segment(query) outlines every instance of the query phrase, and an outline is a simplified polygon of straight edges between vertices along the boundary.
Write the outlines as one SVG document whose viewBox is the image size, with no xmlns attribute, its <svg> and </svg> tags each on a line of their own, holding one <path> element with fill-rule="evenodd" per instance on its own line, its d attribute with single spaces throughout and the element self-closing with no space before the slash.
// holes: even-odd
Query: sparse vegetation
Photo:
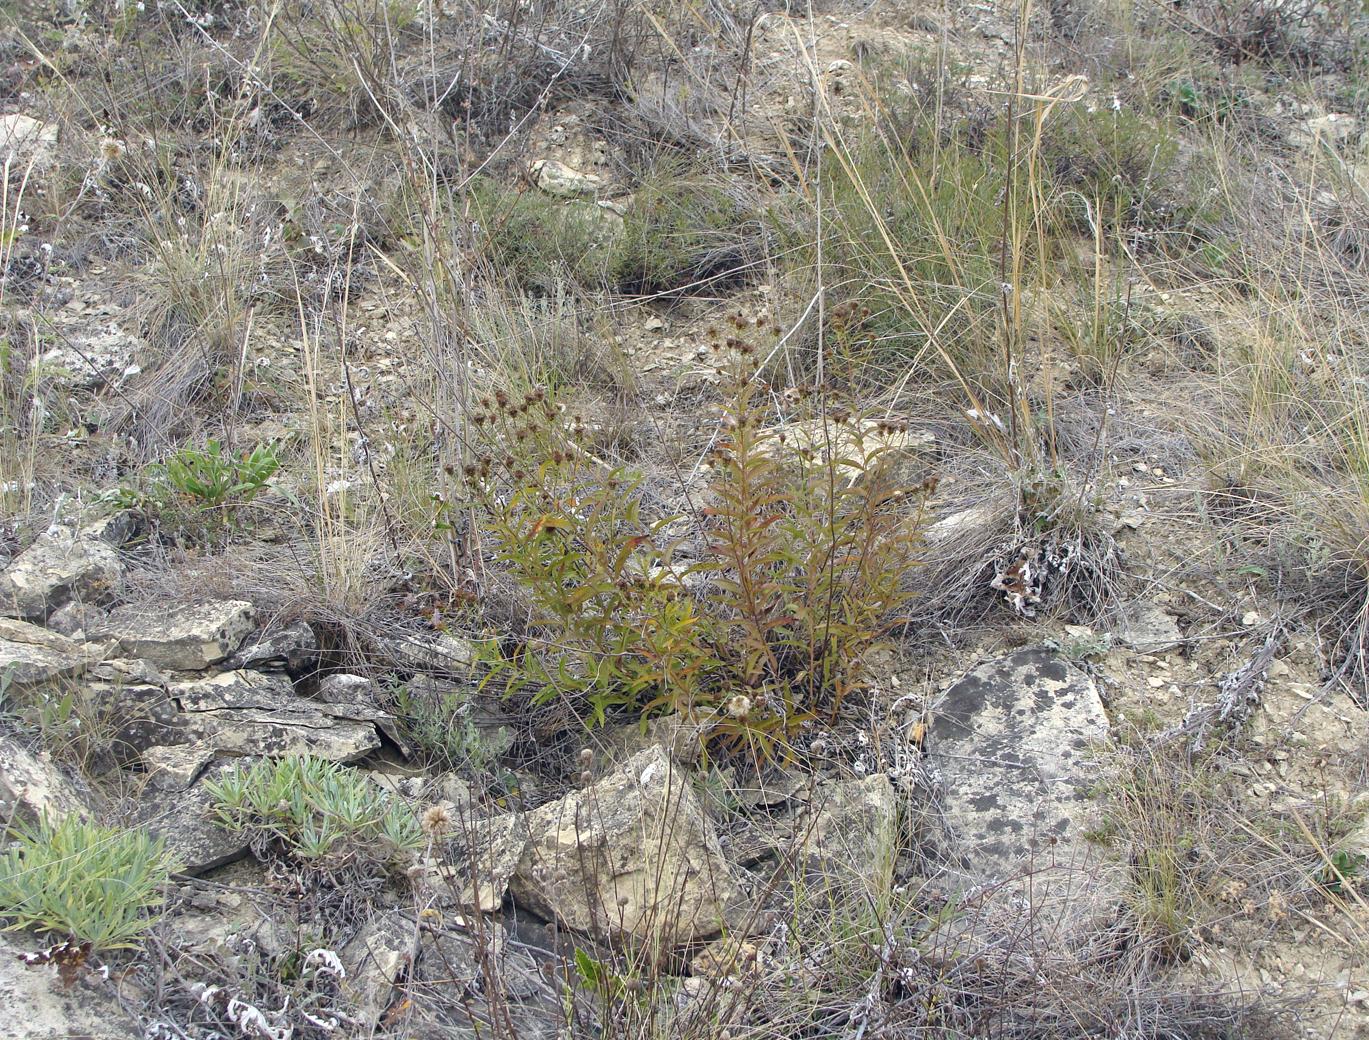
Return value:
<svg viewBox="0 0 1369 1040">
<path fill-rule="evenodd" d="M 98 790 L 96 818 L 19 830 L 0 862 L 0 916 L 68 945 L 70 976 L 86 953 L 122 950 L 143 1034 L 161 1038 L 479 1035 L 759 1040 L 780 1036 L 1260 1039 L 1368 1027 L 1363 787 L 1369 774 L 1369 292 L 1369 10 L 1361 2 L 1054 0 L 1048 4 L 744 4 L 736 0 L 159 2 L 0 4 L 0 609 L 45 588 L 0 634 L 0 737 L 64 799 Z M 1030 853 L 990 879 L 941 758 L 975 662 L 1042 645 L 1052 654 L 1024 715 L 993 721 L 971 753 L 1079 792 L 1067 826 L 1044 835 L 1038 804 L 992 833 Z M 627 775 L 622 757 L 651 744 L 670 752 L 656 850 L 701 802 L 689 878 L 744 892 L 714 930 L 665 956 L 652 922 L 689 918 L 687 901 L 649 905 L 671 871 L 612 846 L 611 823 L 644 835 L 660 767 Z M 164 847 L 141 830 L 103 827 L 191 805 L 207 790 L 217 841 L 254 856 L 170 888 Z M 860 790 L 899 833 L 891 854 L 815 867 L 805 825 L 838 785 Z M 1033 905 L 1056 866 L 1097 856 L 1116 873 L 1107 911 L 1059 928 Z M 251 600 L 260 632 L 165 633 L 207 599 Z M 139 510 L 150 537 L 81 532 L 114 506 Z M 565 862 L 540 861 L 531 828 L 545 808 Z M 280 755 L 277 732 L 304 727 L 320 756 Z M 567 894 L 571 866 L 615 887 Z M 401 967 L 382 980 L 374 952 L 380 934 Z M 854 899 L 845 872 L 889 883 Z M 1090 694 L 1062 709 L 1050 701 L 1060 683 Z M 1085 757 L 1069 729 L 1097 723 Z"/>
<path fill-rule="evenodd" d="M 621 709 L 647 714 L 668 711 L 705 722 L 717 741 L 771 758 L 803 725 L 839 716 L 845 698 L 865 686 L 865 659 L 901 620 L 899 610 L 913 593 L 922 499 L 932 486 L 900 479 L 901 424 L 854 413 L 820 391 L 794 395 L 788 426 L 765 428 L 752 343 L 716 332 L 710 345 L 715 356 L 737 352 L 722 408 L 722 433 L 706 462 L 713 472 L 706 505 L 685 516 L 643 516 L 641 477 L 623 469 L 609 470 L 586 450 L 582 419 L 564 420 L 543 392 L 531 391 L 518 401 L 499 391 L 473 419 L 485 449 L 465 473 L 498 558 L 509 566 L 535 606 L 530 643 L 496 664 L 496 673 L 512 692 L 531 691 L 534 704 L 583 699 L 582 719 L 593 727 Z M 755 334 L 734 318 L 737 334 Z M 689 587 L 702 578 L 701 595 Z"/>
</svg>

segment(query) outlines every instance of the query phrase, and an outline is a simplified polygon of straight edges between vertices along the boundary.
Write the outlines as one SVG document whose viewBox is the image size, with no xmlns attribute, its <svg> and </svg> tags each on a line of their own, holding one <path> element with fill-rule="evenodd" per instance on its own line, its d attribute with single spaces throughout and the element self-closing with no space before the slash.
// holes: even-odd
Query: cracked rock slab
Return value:
<svg viewBox="0 0 1369 1040">
<path fill-rule="evenodd" d="M 105 621 L 98 635 L 116 640 L 125 656 L 144 659 L 159 667 L 175 671 L 200 671 L 222 662 L 235 652 L 254 628 L 252 603 L 244 601 L 215 601 L 196 605 L 172 607 L 163 613 L 154 613 L 145 608 L 122 608 L 113 612 Z"/>
<path fill-rule="evenodd" d="M 212 765 L 197 784 L 186 791 L 178 792 L 175 798 L 152 798 L 141 801 L 136 822 L 150 831 L 154 837 L 163 837 L 177 876 L 194 876 L 244 857 L 249 849 L 249 842 L 245 836 L 217 825 L 213 820 L 213 801 L 204 784 L 206 780 L 219 779 L 245 765 L 250 765 L 251 759 Z"/>
<path fill-rule="evenodd" d="M 341 763 L 352 763 L 382 746 L 376 727 L 389 718 L 383 712 L 362 706 L 327 704 L 296 695 L 290 683 L 281 677 L 255 672 L 231 672 L 209 678 L 168 684 L 168 694 L 179 706 L 185 743 L 207 747 L 221 754 L 279 756 L 310 754 Z"/>
<path fill-rule="evenodd" d="M 0 617 L 0 675 L 11 693 L 29 690 L 47 683 L 79 676 L 99 657 L 98 652 L 83 644 L 33 624 Z"/>
<path fill-rule="evenodd" d="M 1091 811 L 1090 790 L 1097 775 L 1090 761 L 1094 750 L 1108 739 L 1108 720 L 1096 686 L 1088 676 L 1048 649 L 1029 649 L 980 664 L 949 689 L 936 708 L 930 732 L 931 763 L 940 776 L 945 817 L 958 842 L 947 881 L 973 903 L 958 933 L 955 924 L 941 933 L 957 949 L 972 936 L 999 928 L 1019 928 L 1024 920 L 1059 937 L 1111 917 L 1124 893 L 1125 870 L 1108 854 L 1083 838 Z"/>
</svg>

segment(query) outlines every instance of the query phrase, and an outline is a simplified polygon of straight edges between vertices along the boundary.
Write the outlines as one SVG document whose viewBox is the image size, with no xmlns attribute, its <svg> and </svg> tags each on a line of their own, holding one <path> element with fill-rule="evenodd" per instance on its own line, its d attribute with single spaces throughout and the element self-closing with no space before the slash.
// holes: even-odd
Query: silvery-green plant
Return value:
<svg viewBox="0 0 1369 1040">
<path fill-rule="evenodd" d="M 85 822 L 72 813 L 55 826 L 48 821 L 15 831 L 16 842 L 0 858 L 0 918 L 8 919 L 8 929 L 28 929 L 54 935 L 104 951 L 136 947 L 152 924 L 152 912 L 162 904 L 171 867 L 162 838 L 154 839 L 142 829 L 107 828 Z"/>
<path fill-rule="evenodd" d="M 355 770 L 313 756 L 293 756 L 276 760 L 264 760 L 207 783 L 217 824 L 249 837 L 258 853 L 274 848 L 309 865 L 325 868 L 351 867 L 369 871 L 399 869 L 425 845 L 422 829 L 413 813 Z"/>
</svg>

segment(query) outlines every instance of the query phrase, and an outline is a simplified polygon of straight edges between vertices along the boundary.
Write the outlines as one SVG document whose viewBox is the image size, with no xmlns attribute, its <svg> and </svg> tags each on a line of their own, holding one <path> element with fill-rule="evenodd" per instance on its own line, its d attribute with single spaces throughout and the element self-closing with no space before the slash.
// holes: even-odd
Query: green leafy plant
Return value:
<svg viewBox="0 0 1369 1040">
<path fill-rule="evenodd" d="M 469 691 L 460 688 L 424 689 L 403 685 L 393 690 L 390 696 L 394 712 L 403 728 L 404 734 L 432 766 L 441 769 L 462 770 L 485 775 L 493 763 L 508 748 L 509 738 L 502 728 L 492 736 L 482 733 L 471 717 L 471 702 Z"/>
<path fill-rule="evenodd" d="M 574 952 L 574 963 L 576 974 L 583 985 L 597 995 L 600 999 L 608 1001 L 619 1000 L 634 991 L 634 979 L 615 972 L 610 964 L 592 957 L 585 951 L 577 946 Z"/>
<path fill-rule="evenodd" d="M 61 935 L 66 939 L 101 951 L 136 947 L 152 923 L 150 913 L 161 905 L 171 866 L 162 839 L 154 839 L 142 829 L 106 828 L 82 821 L 73 813 L 54 826 L 47 821 L 15 831 L 16 843 L 0 857 L 0 916 L 10 920 L 9 929 L 28 929 Z"/>
<path fill-rule="evenodd" d="M 736 336 L 723 343 L 715 333 L 713 347 L 739 354 L 721 406 L 721 434 L 710 456 L 710 505 L 683 516 L 649 516 L 638 475 L 605 465 L 584 449 L 584 423 L 563 417 L 542 390 L 516 400 L 498 393 L 474 419 L 487 450 L 466 468 L 467 484 L 494 553 L 532 601 L 534 626 L 530 638 L 491 660 L 490 676 L 539 703 L 568 702 L 588 726 L 602 724 L 612 712 L 676 712 L 707 723 L 716 742 L 766 755 L 783 754 L 791 735 L 807 721 L 836 716 L 845 698 L 865 685 L 864 661 L 898 619 L 912 589 L 907 577 L 919 562 L 921 501 L 930 484 L 907 485 L 893 457 L 903 432 L 895 422 L 870 418 L 837 404 L 835 393 L 795 394 L 789 422 L 766 427 L 754 348 Z M 682 559 L 687 544 L 696 558 Z"/>
<path fill-rule="evenodd" d="M 236 526 L 239 511 L 264 492 L 281 465 L 278 446 L 271 442 L 259 444 L 237 456 L 225 451 L 221 442 L 210 439 L 203 449 L 185 448 L 179 450 L 163 463 L 146 467 L 139 486 L 122 486 L 109 497 L 115 506 L 143 508 L 161 518 L 163 522 L 172 521 L 182 532 L 193 534 L 201 530 L 221 535 Z"/>
<path fill-rule="evenodd" d="M 1342 849 L 1331 853 L 1326 866 L 1321 873 L 1318 880 L 1319 885 L 1333 895 L 1344 895 L 1361 880 L 1369 863 L 1369 856 Z"/>
<path fill-rule="evenodd" d="M 401 870 L 411 856 L 423 848 L 425 841 L 420 822 L 408 808 L 392 801 L 382 790 L 354 770 L 311 756 L 293 756 L 281 759 L 261 761 L 206 784 L 212 798 L 215 822 L 232 832 L 248 835 L 259 856 L 277 850 L 308 865 L 331 871 L 347 868 L 367 873 Z"/>
<path fill-rule="evenodd" d="M 221 443 L 210 439 L 203 450 L 184 449 L 174 454 L 164 465 L 165 480 L 176 492 L 190 499 L 201 509 L 223 509 L 231 504 L 247 504 L 263 490 L 280 465 L 278 450 L 274 444 L 261 444 L 236 458 L 225 454 Z"/>
</svg>

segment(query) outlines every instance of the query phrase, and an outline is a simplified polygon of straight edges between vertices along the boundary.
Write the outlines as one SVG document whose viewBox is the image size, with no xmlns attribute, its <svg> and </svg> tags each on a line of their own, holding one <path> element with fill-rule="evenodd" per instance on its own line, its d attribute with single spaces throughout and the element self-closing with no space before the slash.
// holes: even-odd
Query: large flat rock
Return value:
<svg viewBox="0 0 1369 1040">
<path fill-rule="evenodd" d="M 89 647 L 33 624 L 0 617 L 0 675 L 11 693 L 31 689 L 53 681 L 72 678 L 83 672 L 100 655 Z"/>
<path fill-rule="evenodd" d="M 287 679 L 262 672 L 232 672 L 194 681 L 169 683 L 168 694 L 179 705 L 181 732 L 188 743 L 206 746 L 224 754 L 281 756 L 309 754 L 346 764 L 357 760 L 382 746 L 376 725 L 388 722 L 389 715 L 364 705 L 334 705 L 298 696 Z"/>
<path fill-rule="evenodd" d="M 231 600 L 172 607 L 162 612 L 154 612 L 146 608 L 121 608 L 110 615 L 97 635 L 116 640 L 126 656 L 146 660 L 161 668 L 183 671 L 203 670 L 223 661 L 237 650 L 254 628 L 252 603 Z"/>
<path fill-rule="evenodd" d="M 947 691 L 935 710 L 929 745 L 930 760 L 939 775 L 945 818 L 956 841 L 947 880 L 959 896 L 971 899 L 962 920 L 968 930 L 952 945 L 962 946 L 970 931 L 979 936 L 999 928 L 1018 929 L 1025 921 L 1056 936 L 1096 925 L 1111 914 L 1124 896 L 1125 871 L 1109 853 L 1083 839 L 1093 810 L 1089 793 L 1097 774 L 1091 758 L 1108 740 L 1109 723 L 1094 681 L 1053 652 L 1032 648 L 980 664 Z"/>
</svg>

